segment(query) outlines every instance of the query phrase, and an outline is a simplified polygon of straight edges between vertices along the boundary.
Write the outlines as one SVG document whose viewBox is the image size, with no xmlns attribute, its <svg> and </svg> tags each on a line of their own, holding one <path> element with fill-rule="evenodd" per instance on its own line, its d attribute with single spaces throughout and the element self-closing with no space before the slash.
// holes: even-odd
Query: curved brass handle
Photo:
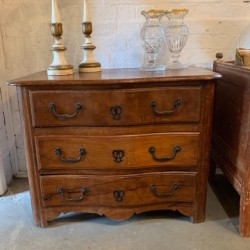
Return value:
<svg viewBox="0 0 250 250">
<path fill-rule="evenodd" d="M 114 120 L 119 120 L 121 119 L 122 107 L 118 106 L 115 106 L 110 108 L 110 112 L 112 115 Z"/>
<path fill-rule="evenodd" d="M 181 185 L 179 184 L 173 184 L 172 187 L 172 191 L 167 193 L 158 193 L 157 191 L 157 187 L 154 183 L 153 185 L 151 185 L 150 189 L 154 194 L 155 196 L 160 197 L 166 197 L 174 195 L 176 191 L 180 188 Z"/>
<path fill-rule="evenodd" d="M 60 187 L 60 188 L 57 189 L 57 194 L 60 194 L 64 201 L 77 202 L 83 200 L 86 195 L 87 194 L 89 190 L 88 187 L 82 187 L 80 190 L 80 192 L 81 196 L 77 198 L 67 198 L 65 197 L 65 193 L 77 193 L 73 190 L 66 190 Z"/>
<path fill-rule="evenodd" d="M 162 158 L 158 158 L 155 154 L 155 147 L 151 147 L 150 146 L 149 151 L 152 155 L 154 160 L 158 161 L 162 161 L 163 162 L 171 160 L 175 158 L 177 154 L 177 153 L 181 151 L 181 147 L 177 145 L 175 146 L 174 146 L 173 150 L 173 154 L 171 156 L 167 157 L 167 156 Z"/>
<path fill-rule="evenodd" d="M 77 198 L 67 198 L 65 197 L 65 193 L 78 193 L 74 190 L 76 189 L 68 190 L 61 188 L 63 187 L 58 187 L 60 188 L 57 188 L 56 192 L 48 194 L 48 195 L 42 197 L 44 201 L 45 200 L 48 200 L 52 198 L 54 196 L 60 194 L 62 198 L 66 201 L 72 201 L 76 202 L 82 200 L 86 195 L 89 190 L 89 188 L 88 187 L 84 187 L 80 188 L 80 190 L 81 196 Z"/>
<path fill-rule="evenodd" d="M 150 105 L 153 110 L 155 114 L 160 115 L 170 115 L 176 112 L 178 107 L 182 104 L 182 101 L 180 99 L 176 99 L 174 103 L 174 109 L 170 111 L 158 111 L 157 109 L 157 105 L 156 101 L 152 101 Z"/>
<path fill-rule="evenodd" d="M 48 107 L 52 112 L 53 115 L 57 118 L 61 120 L 65 120 L 74 118 L 78 115 L 80 110 L 82 110 L 82 105 L 78 103 L 74 105 L 75 111 L 73 114 L 58 114 L 56 111 L 57 108 L 55 103 L 50 103 Z"/>
<path fill-rule="evenodd" d="M 79 158 L 75 159 L 67 159 L 63 158 L 62 153 L 62 149 L 60 148 L 56 148 L 55 151 L 55 153 L 61 161 L 69 163 L 76 163 L 80 161 L 85 154 L 86 156 L 86 149 L 84 148 L 80 148 L 79 153 L 80 154 Z"/>
</svg>

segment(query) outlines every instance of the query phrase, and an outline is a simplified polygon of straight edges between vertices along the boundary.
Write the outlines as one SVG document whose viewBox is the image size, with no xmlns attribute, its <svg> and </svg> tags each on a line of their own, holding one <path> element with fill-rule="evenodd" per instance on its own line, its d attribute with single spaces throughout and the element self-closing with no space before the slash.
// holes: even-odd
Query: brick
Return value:
<svg viewBox="0 0 250 250">
<path fill-rule="evenodd" d="M 168 1 L 162 0 L 150 0 L 146 1 L 132 0 L 90 0 L 89 8 L 93 25 L 92 42 L 96 45 L 95 56 L 97 60 L 101 62 L 103 68 L 139 67 L 143 64 L 144 53 L 140 39 L 140 32 L 145 19 L 141 14 L 141 10 L 158 9 L 189 8 L 190 12 L 183 21 L 188 25 L 190 33 L 187 43 L 182 52 L 180 60 L 184 63 L 197 65 L 211 68 L 216 52 L 223 52 L 225 61 L 234 59 L 235 49 L 239 46 L 250 47 L 250 32 L 249 28 L 250 18 L 250 4 L 245 4 L 241 1 L 229 0 L 172 0 Z M 50 50 L 54 40 L 50 33 L 51 1 L 17 0 L 0 0 L 0 24 L 2 40 L 0 44 L 4 49 L 2 65 L 0 74 L 10 79 L 37 71 L 47 69 L 52 61 L 52 54 Z M 58 1 L 61 10 L 64 33 L 63 34 L 63 43 L 67 46 L 66 59 L 77 68 L 82 58 L 81 46 L 84 40 L 81 28 L 83 8 L 83 1 Z M 15 89 L 10 87 L 12 116 L 16 138 L 20 168 L 24 168 L 25 162 L 20 121 L 20 112 Z M 162 63 L 167 63 L 170 53 L 165 45 L 160 55 Z M 165 16 L 162 23 L 167 26 L 168 20 Z M 4 134 L 2 125 L 0 127 L 0 135 Z"/>
</svg>

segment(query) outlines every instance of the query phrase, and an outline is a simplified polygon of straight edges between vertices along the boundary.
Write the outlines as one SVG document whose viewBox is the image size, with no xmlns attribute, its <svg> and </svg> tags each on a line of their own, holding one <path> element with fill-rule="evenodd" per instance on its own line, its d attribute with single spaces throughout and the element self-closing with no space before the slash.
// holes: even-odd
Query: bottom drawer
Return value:
<svg viewBox="0 0 250 250">
<path fill-rule="evenodd" d="M 40 179 L 43 207 L 65 206 L 68 205 L 72 206 L 77 205 L 97 207 L 133 207 L 153 204 L 157 204 L 171 202 L 184 202 L 191 203 L 194 201 L 195 193 L 195 173 L 166 173 L 160 172 L 158 173 L 124 175 L 109 175 L 104 176 L 98 175 L 75 176 L 71 175 L 59 176 L 42 176 Z"/>
</svg>

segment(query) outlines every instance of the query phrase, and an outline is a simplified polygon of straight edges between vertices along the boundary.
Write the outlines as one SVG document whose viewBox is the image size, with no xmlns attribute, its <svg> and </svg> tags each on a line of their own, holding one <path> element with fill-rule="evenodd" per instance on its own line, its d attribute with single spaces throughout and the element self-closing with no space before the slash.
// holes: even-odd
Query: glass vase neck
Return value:
<svg viewBox="0 0 250 250">
<path fill-rule="evenodd" d="M 142 11 L 141 14 L 145 17 L 147 21 L 154 21 L 158 22 L 161 21 L 161 20 L 166 13 L 164 10 L 150 10 L 148 11 Z"/>
<path fill-rule="evenodd" d="M 168 17 L 169 21 L 172 21 L 176 23 L 182 24 L 183 22 L 184 17 L 188 14 L 189 10 L 187 9 L 175 9 L 171 10 L 168 10 L 165 12 L 167 17 Z"/>
</svg>

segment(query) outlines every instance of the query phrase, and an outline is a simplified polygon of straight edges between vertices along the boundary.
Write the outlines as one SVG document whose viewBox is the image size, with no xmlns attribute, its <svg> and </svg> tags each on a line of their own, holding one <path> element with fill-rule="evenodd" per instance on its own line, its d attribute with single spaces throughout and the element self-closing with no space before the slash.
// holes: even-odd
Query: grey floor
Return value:
<svg viewBox="0 0 250 250">
<path fill-rule="evenodd" d="M 12 182 L 7 193 L 2 197 L 0 197 L 0 250 L 42 250 L 53 249 L 68 250 L 72 249 L 95 250 L 205 250 L 250 250 L 250 238 L 240 238 L 238 231 L 238 227 L 239 219 L 238 208 L 239 197 L 226 180 L 223 175 L 217 175 L 215 183 L 208 189 L 207 211 L 206 222 L 198 224 L 192 224 L 189 218 L 181 215 L 177 212 L 166 211 L 156 212 L 151 212 L 135 216 L 130 220 L 122 222 L 115 222 L 99 216 L 91 214 L 68 215 L 55 221 L 47 228 L 41 228 L 34 226 L 32 219 L 32 213 L 30 201 L 29 187 L 26 179 L 17 179 Z"/>
</svg>

